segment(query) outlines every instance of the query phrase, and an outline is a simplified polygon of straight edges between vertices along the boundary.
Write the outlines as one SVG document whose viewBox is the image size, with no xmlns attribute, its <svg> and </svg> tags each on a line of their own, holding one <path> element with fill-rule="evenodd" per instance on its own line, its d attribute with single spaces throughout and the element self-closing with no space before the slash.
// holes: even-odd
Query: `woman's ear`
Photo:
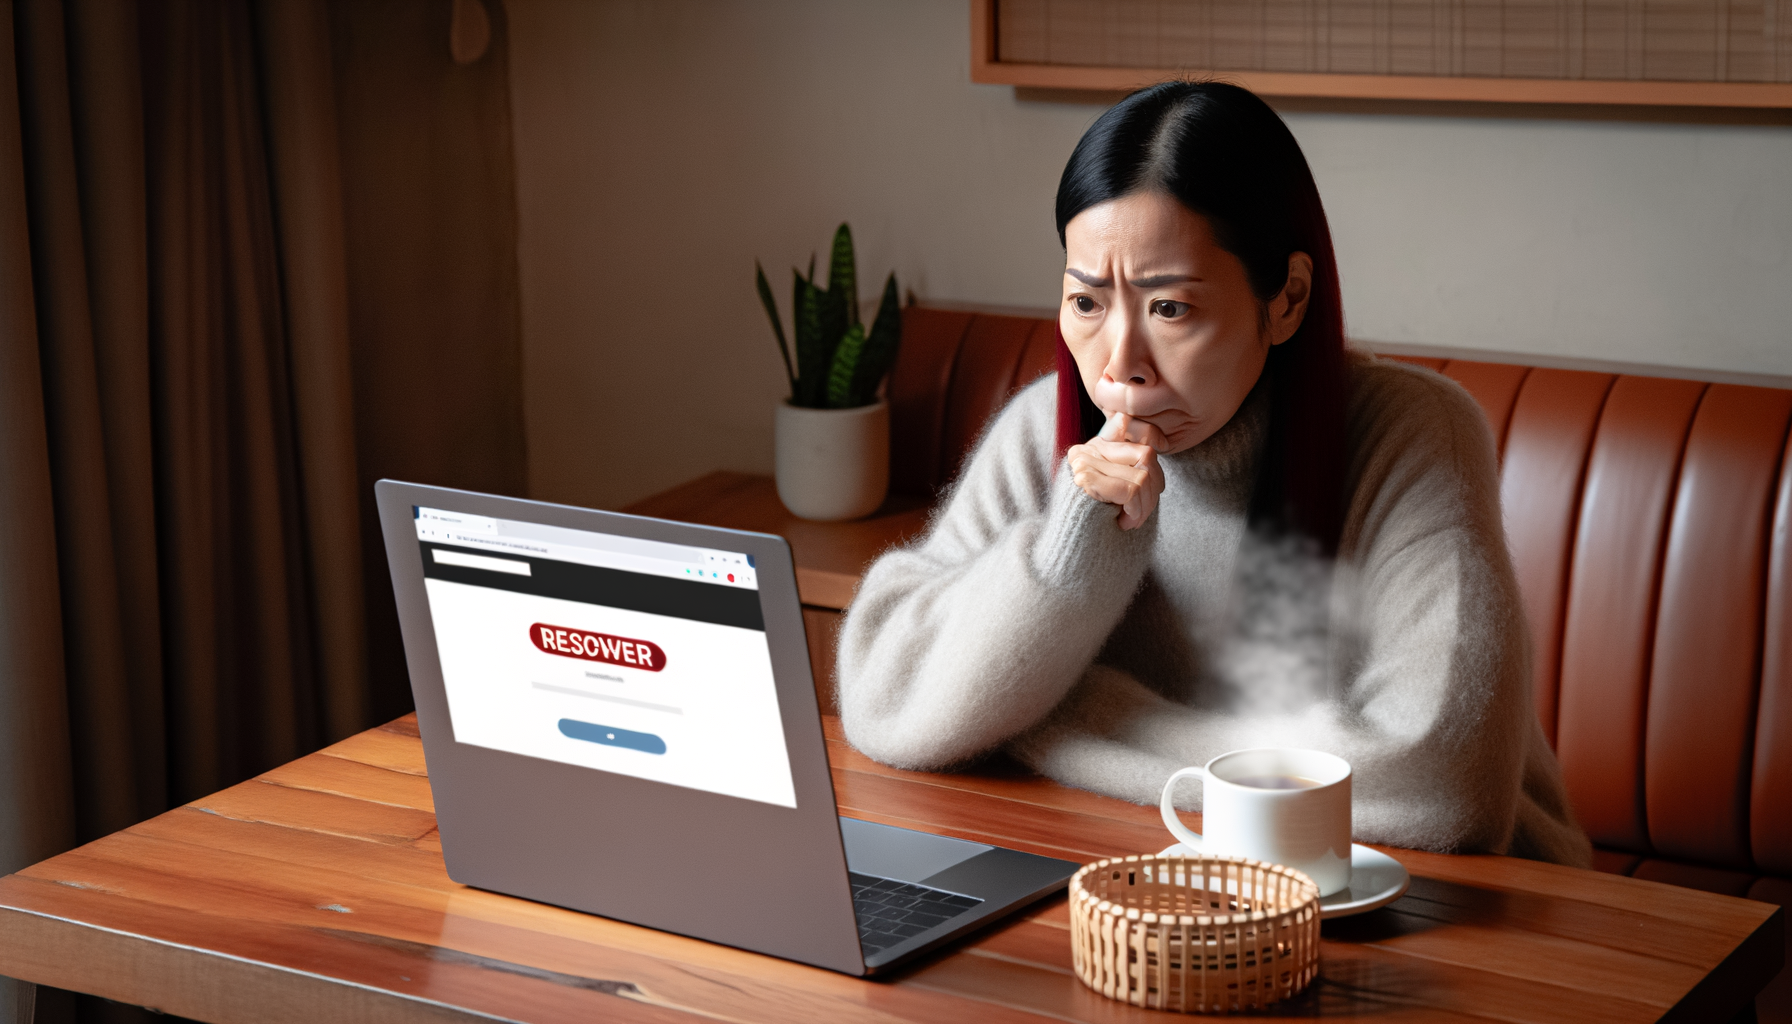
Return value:
<svg viewBox="0 0 1792 1024">
<path fill-rule="evenodd" d="M 1279 345 L 1289 340 L 1296 332 L 1304 319 L 1311 293 L 1313 269 L 1312 261 L 1307 253 L 1296 251 L 1288 256 L 1288 274 L 1283 289 L 1268 305 L 1271 345 Z"/>
</svg>

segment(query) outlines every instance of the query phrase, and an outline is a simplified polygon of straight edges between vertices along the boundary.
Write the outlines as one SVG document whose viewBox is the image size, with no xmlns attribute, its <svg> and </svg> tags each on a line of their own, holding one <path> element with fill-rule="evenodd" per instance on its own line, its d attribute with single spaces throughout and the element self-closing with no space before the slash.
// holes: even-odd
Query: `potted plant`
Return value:
<svg viewBox="0 0 1792 1024">
<path fill-rule="evenodd" d="M 791 395 L 776 408 L 776 476 L 778 495 L 790 512 L 807 519 L 835 522 L 869 515 L 881 505 L 888 489 L 889 420 L 887 403 L 879 396 L 879 387 L 895 360 L 901 331 L 895 274 L 888 276 L 877 313 L 868 330 L 860 319 L 853 245 L 849 228 L 843 222 L 834 236 L 825 290 L 815 283 L 813 256 L 807 275 L 793 268 L 793 346 L 787 340 L 773 295 L 762 270 L 756 263 L 756 285 L 784 358 Z"/>
</svg>

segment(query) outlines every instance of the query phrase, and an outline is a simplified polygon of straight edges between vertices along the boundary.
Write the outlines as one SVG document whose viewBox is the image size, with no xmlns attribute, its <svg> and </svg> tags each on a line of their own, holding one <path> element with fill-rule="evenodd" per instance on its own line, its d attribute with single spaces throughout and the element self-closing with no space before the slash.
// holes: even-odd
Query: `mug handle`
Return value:
<svg viewBox="0 0 1792 1024">
<path fill-rule="evenodd" d="M 1179 770 L 1171 775 L 1165 784 L 1162 793 L 1160 808 L 1163 821 L 1168 830 L 1185 846 L 1198 851 L 1202 849 L 1204 841 L 1202 836 L 1189 830 L 1178 817 L 1173 801 L 1173 795 L 1176 783 L 1182 779 L 1191 777 L 1205 779 L 1207 774 L 1203 767 L 1189 767 Z"/>
</svg>

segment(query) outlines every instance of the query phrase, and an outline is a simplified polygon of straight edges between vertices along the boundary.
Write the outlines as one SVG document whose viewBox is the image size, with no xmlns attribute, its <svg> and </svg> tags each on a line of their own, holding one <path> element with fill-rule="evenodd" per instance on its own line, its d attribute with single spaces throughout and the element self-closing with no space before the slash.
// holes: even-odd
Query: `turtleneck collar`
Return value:
<svg viewBox="0 0 1792 1024">
<path fill-rule="evenodd" d="M 1209 484 L 1232 484 L 1247 485 L 1253 481 L 1267 433 L 1269 411 L 1268 386 L 1261 379 L 1230 420 L 1216 433 L 1191 449 L 1165 457 L 1166 461 L 1172 463 L 1192 477 Z"/>
</svg>

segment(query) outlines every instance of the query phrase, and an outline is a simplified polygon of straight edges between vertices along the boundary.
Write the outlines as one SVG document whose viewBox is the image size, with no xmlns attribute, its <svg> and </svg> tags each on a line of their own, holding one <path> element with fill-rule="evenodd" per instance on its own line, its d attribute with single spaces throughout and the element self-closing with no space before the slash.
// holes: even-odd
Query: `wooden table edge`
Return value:
<svg viewBox="0 0 1792 1024">
<path fill-rule="evenodd" d="M 279 1022 L 327 1019 L 353 1022 L 410 1019 L 433 1021 L 513 1020 L 498 1007 L 469 1007 L 208 946 L 92 922 L 33 905 L 13 888 L 26 880 L 53 881 L 16 873 L 0 878 L 0 959 L 9 974 L 25 981 L 70 989 L 200 1019 Z M 1755 922 L 1705 976 L 1668 1005 L 1660 1002 L 1663 1021 L 1710 1020 L 1714 1008 L 1741 1009 L 1774 977 L 1785 959 L 1785 909 L 1763 901 L 1743 900 Z M 389 732 L 417 742 L 406 716 L 368 732 Z M 869 821 L 890 817 L 889 811 L 841 806 L 840 814 Z M 1416 853 L 1423 862 L 1444 856 L 1386 848 L 1397 860 Z M 926 830 L 952 835 L 954 829 L 934 827 Z M 1632 879 L 1671 890 L 1678 887 Z M 1734 899 L 1717 894 L 1702 894 L 1723 901 Z M 1417 878 L 1425 869 L 1409 865 Z M 1549 870 L 1576 871 L 1559 865 Z"/>
<path fill-rule="evenodd" d="M 1771 913 L 1716 966 L 1659 1019 L 1658 1024 L 1701 1024 L 1712 1019 L 1707 1009 L 1714 1005 L 1724 1005 L 1722 990 L 1746 992 L 1746 998 L 1735 1003 L 1733 1014 L 1752 1007 L 1760 994 L 1786 965 L 1786 908 L 1753 900 L 1771 908 Z"/>
<path fill-rule="evenodd" d="M 395 1019 L 423 1019 L 442 1022 L 511 1021 L 500 1017 L 362 983 L 202 947 L 0 903 L 0 958 L 7 962 L 9 976 L 31 983 L 75 991 L 196 1020 L 238 1020 L 287 1024 L 308 1024 L 320 1020 L 353 1024 L 385 1024 Z M 130 965 L 128 974 L 96 972 L 89 967 L 96 962 Z"/>
</svg>

